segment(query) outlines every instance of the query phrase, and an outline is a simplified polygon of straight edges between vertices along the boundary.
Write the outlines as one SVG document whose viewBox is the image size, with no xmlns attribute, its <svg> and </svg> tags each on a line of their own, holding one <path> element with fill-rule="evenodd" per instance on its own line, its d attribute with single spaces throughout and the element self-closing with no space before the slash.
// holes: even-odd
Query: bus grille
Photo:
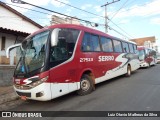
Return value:
<svg viewBox="0 0 160 120">
<path fill-rule="evenodd" d="M 24 93 L 16 91 L 19 96 L 22 96 L 31 97 L 31 93 Z"/>
</svg>

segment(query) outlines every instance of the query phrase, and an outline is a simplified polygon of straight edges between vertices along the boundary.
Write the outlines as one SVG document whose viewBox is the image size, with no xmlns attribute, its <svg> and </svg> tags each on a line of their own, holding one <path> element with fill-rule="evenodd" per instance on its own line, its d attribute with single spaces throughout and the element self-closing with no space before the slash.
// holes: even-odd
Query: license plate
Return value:
<svg viewBox="0 0 160 120">
<path fill-rule="evenodd" d="M 27 97 L 25 96 L 21 96 L 19 97 L 23 100 L 27 100 Z"/>
</svg>

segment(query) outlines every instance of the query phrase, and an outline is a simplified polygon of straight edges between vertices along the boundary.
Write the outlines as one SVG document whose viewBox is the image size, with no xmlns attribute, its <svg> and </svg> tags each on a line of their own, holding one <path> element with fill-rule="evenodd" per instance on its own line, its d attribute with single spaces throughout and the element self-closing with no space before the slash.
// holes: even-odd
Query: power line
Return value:
<svg viewBox="0 0 160 120">
<path fill-rule="evenodd" d="M 108 31 L 108 25 L 107 18 L 108 20 L 107 13 L 107 6 L 116 2 L 121 1 L 119 0 L 115 1 L 113 0 L 112 2 L 108 3 L 108 2 L 100 7 L 105 7 L 105 25 L 106 23 L 105 29 L 106 34 Z"/>
<path fill-rule="evenodd" d="M 90 23 L 92 27 L 92 23 L 96 23 L 94 24 L 97 25 L 97 23 L 86 20 L 81 19 L 77 18 L 67 15 L 57 12 L 50 10 L 49 10 L 45 8 L 43 8 L 43 10 L 44 10 L 55 13 L 65 16 L 71 17 L 84 22 L 86 23 Z M 6 4 L 14 6 L 25 9 L 30 10 L 36 12 L 38 12 L 44 14 L 53 15 L 48 13 L 47 13 L 35 10 L 23 7 L 22 7 L 15 5 L 7 3 Z M 37 6 L 39 7 L 38 8 L 42 9 L 42 7 Z M 121 35 L 126 37 L 124 34 L 121 34 Z M 99 25 L 103 25 L 101 24 L 99 23 Z M 117 31 L 117 33 L 121 33 L 119 32 Z M 36 5 L 32 5 L 35 6 L 36 8 Z M 114 24 L 116 23 L 111 22 Z M 89 11 L 88 13 L 90 13 Z M 122 31 L 124 31 L 123 29 Z M 102 17 L 102 16 L 101 15 L 101 17 Z M 113 29 L 112 28 L 112 30 L 113 30 Z M 128 38 L 129 37 L 127 37 L 127 38 Z"/>
<path fill-rule="evenodd" d="M 7 3 L 4 2 L 5 4 L 17 7 L 24 9 L 25 9 L 36 12 L 44 14 L 53 15 L 48 13 L 35 10 L 24 7 L 19 6 Z"/>
<path fill-rule="evenodd" d="M 42 14 L 43 14 L 47 15 L 45 14 L 49 15 L 53 15 L 54 14 L 50 14 L 48 13 L 35 10 L 24 7 L 22 7 L 20 6 L 7 3 L 4 2 L 5 4 L 16 7 L 28 10 L 35 12 L 41 13 Z M 47 18 L 38 18 L 41 19 L 49 19 Z M 7 17 L 5 16 L 0 16 L 1 17 Z M 58 19 L 62 19 L 62 20 L 64 19 L 60 18 Z M 8 15 L 8 17 L 9 17 L 9 16 Z M 32 18 L 33 18 L 33 17 L 32 16 Z M 36 18 L 37 18 L 37 17 L 36 16 Z"/>
<path fill-rule="evenodd" d="M 134 0 L 124 5 L 123 8 L 136 1 Z M 109 15 L 110 17 L 112 13 L 113 16 L 114 13 L 115 15 L 118 10 L 115 11 L 110 13 Z M 120 10 L 120 12 L 121 12 L 121 11 Z"/>
<path fill-rule="evenodd" d="M 100 17 L 106 18 L 110 21 L 121 30 L 126 34 L 130 36 L 129 34 L 120 27 L 113 22 L 112 20 L 107 17 L 105 17 L 92 13 L 85 10 L 83 10 L 79 8 L 69 4 L 62 2 L 58 0 L 54 0 L 58 2 L 66 5 L 79 10 L 93 15 Z M 105 27 L 107 26 L 109 25 L 105 25 Z M 133 36 L 132 38 L 134 38 Z M 118 0 L 118 1 L 119 1 L 120 0 Z M 127 1 L 128 1 L 129 0 L 127 0 Z"/>
<path fill-rule="evenodd" d="M 35 10 L 24 7 L 22 7 L 20 6 L 7 3 L 3 2 L 6 4 L 11 6 L 18 7 L 24 9 L 25 9 L 36 12 L 49 15 L 53 15 L 54 14 L 50 14 L 48 13 Z M 90 13 L 89 11 L 88 13 Z M 101 17 L 103 17 L 102 15 Z M 78 19 L 77 17 L 76 19 Z M 90 22 L 89 20 L 88 22 Z M 94 23 L 93 21 L 92 23 Z M 58 13 L 57 12 L 57 14 L 58 14 Z M 95 15 L 96 15 L 96 14 L 95 13 Z M 64 14 L 64 16 L 65 16 L 65 15 Z M 85 22 L 86 22 L 86 21 L 85 20 Z"/>
<path fill-rule="evenodd" d="M 15 17 L 7 16 L 1 16 L 0 14 L 0 19 L 7 18 L 11 18 L 20 20 L 19 17 Z M 45 18 L 34 16 L 36 17 L 31 16 L 33 17 L 29 17 L 32 18 L 44 19 L 48 19 L 49 18 Z M 23 20 L 22 19 L 22 21 L 23 21 Z"/>
<path fill-rule="evenodd" d="M 126 0 L 125 2 L 118 10 L 110 19 L 109 21 L 111 22 L 121 30 L 125 33 L 132 38 L 134 38 L 126 32 L 112 21 L 112 19 L 117 15 L 115 14 L 119 14 L 118 13 L 126 4 L 129 0 Z M 112 27 L 112 29 L 113 29 L 113 28 Z M 114 29 L 114 31 L 115 31 L 115 30 Z M 118 31 L 117 30 L 117 32 L 118 32 Z"/>
<path fill-rule="evenodd" d="M 128 12 L 130 10 L 135 9 L 141 6 L 145 6 L 149 3 L 144 3 L 146 4 L 143 4 L 130 8 L 123 11 L 120 11 L 120 13 L 124 12 Z M 113 12 L 114 13 L 117 11 Z M 132 2 L 133 2 L 133 1 L 132 0 Z"/>
<path fill-rule="evenodd" d="M 109 29 L 114 31 L 119 34 L 129 39 L 131 39 L 129 37 L 121 33 L 113 28 L 109 26 Z"/>
<path fill-rule="evenodd" d="M 19 6 L 7 3 L 3 2 L 6 4 L 12 6 L 17 7 L 28 10 L 40 13 L 44 14 L 53 15 L 48 13 L 35 10 L 24 7 Z M 103 16 L 99 16 L 95 14 L 97 17 L 102 17 L 105 18 Z M 87 18 L 96 18 L 94 17 L 84 17 Z M 91 12 L 87 12 L 90 13 L 91 15 Z"/>
<path fill-rule="evenodd" d="M 94 23 L 96 27 L 97 26 L 99 25 L 97 23 L 86 20 L 75 17 L 74 17 L 64 14 L 58 12 L 48 9 L 42 7 L 32 4 L 19 0 L 19 1 L 16 0 L 14 1 L 13 2 L 21 4 L 27 4 L 31 6 L 38 7 L 36 8 L 42 9 L 46 11 L 48 11 L 52 13 L 54 13 L 67 17 L 74 18 L 81 21 L 87 22 L 91 24 Z"/>
<path fill-rule="evenodd" d="M 111 21 L 113 24 L 125 33 L 132 38 L 135 38 L 133 37 L 126 32 L 121 28 L 113 22 Z"/>
<path fill-rule="evenodd" d="M 104 17 L 94 13 L 81 9 L 72 5 L 62 2 L 58 0 L 54 0 L 58 2 L 66 5 L 79 10 L 90 14 L 104 18 Z"/>
<path fill-rule="evenodd" d="M 119 14 L 118 13 L 126 4 L 129 0 L 126 0 L 125 2 L 117 11 L 110 19 L 111 20 L 117 15 L 115 14 Z"/>
</svg>

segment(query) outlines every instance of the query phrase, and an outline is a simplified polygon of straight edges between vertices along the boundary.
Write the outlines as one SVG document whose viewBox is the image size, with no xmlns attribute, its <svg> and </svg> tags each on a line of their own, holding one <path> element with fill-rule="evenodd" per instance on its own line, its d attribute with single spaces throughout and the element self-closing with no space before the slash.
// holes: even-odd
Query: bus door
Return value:
<svg viewBox="0 0 160 120">
<path fill-rule="evenodd" d="M 51 82 L 52 96 L 60 96 L 64 94 L 68 93 L 78 88 L 77 87 L 77 86 L 74 79 L 76 75 L 74 74 L 76 73 L 75 70 L 76 64 L 75 66 L 73 61 L 74 57 L 73 54 L 74 52 L 75 44 L 79 34 L 79 30 L 65 29 L 60 29 L 58 28 L 53 30 L 52 36 L 50 52 L 50 74 Z"/>
</svg>

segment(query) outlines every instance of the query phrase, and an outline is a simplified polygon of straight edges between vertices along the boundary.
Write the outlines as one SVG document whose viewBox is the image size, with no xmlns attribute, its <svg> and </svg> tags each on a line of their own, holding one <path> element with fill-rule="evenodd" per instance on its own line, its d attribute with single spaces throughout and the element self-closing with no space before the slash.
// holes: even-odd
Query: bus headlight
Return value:
<svg viewBox="0 0 160 120">
<path fill-rule="evenodd" d="M 19 85 L 15 84 L 15 87 L 18 89 L 24 90 L 28 90 L 33 88 L 43 83 L 48 80 L 49 77 L 47 76 L 41 79 L 37 78 L 40 80 L 35 80 L 37 81 L 30 83 L 32 84 L 26 85 Z"/>
<path fill-rule="evenodd" d="M 48 76 L 45 77 L 31 84 L 32 87 L 35 87 L 39 85 L 48 80 Z"/>
</svg>

